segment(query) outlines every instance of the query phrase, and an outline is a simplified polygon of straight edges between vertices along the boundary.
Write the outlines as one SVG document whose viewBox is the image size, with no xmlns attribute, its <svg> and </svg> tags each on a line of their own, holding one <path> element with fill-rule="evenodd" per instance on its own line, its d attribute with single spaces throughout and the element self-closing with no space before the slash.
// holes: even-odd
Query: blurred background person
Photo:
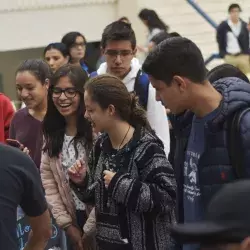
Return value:
<svg viewBox="0 0 250 250">
<path fill-rule="evenodd" d="M 63 37 L 61 41 L 64 45 L 65 44 L 69 52 L 70 58 L 69 63 L 73 65 L 79 65 L 89 74 L 95 70 L 85 61 L 85 58 L 86 48 L 87 42 L 85 36 L 79 32 L 70 32 L 63 36 Z"/>
<path fill-rule="evenodd" d="M 57 69 L 66 64 L 69 62 L 69 58 L 70 58 L 69 52 L 65 44 L 61 43 L 50 43 L 44 50 L 43 55 L 44 59 L 48 64 L 53 72 L 54 73 Z"/>
<path fill-rule="evenodd" d="M 143 52 L 146 54 L 148 53 L 149 49 L 148 47 L 151 39 L 157 34 L 163 31 L 168 32 L 169 28 L 168 25 L 167 25 L 163 22 L 155 11 L 150 9 L 143 9 L 139 12 L 138 16 L 143 23 L 147 28 L 148 29 L 148 33 L 146 41 L 145 46 L 138 46 L 138 50 L 141 52 Z"/>
<path fill-rule="evenodd" d="M 217 41 L 219 46 L 219 50 L 220 56 L 224 59 L 225 63 L 231 64 L 234 66 L 239 68 L 243 73 L 248 74 L 250 73 L 249 50 L 249 32 L 247 28 L 247 23 L 240 19 L 241 7 L 237 4 L 231 4 L 228 9 L 229 18 L 221 23 L 217 29 Z"/>
</svg>

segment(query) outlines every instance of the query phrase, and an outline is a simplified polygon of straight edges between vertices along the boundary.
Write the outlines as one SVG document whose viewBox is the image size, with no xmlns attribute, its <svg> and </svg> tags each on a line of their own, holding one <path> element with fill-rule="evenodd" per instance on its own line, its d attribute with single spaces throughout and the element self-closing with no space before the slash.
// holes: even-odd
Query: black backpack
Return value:
<svg viewBox="0 0 250 250">
<path fill-rule="evenodd" d="M 246 113 L 250 111 L 250 107 L 246 107 L 248 108 L 245 108 L 235 112 L 232 117 L 228 121 L 227 139 L 228 141 L 227 143 L 229 155 L 232 165 L 236 173 L 238 179 L 239 178 L 244 178 L 246 175 L 245 170 L 243 164 L 243 148 L 240 131 L 240 125 L 242 118 Z"/>
</svg>

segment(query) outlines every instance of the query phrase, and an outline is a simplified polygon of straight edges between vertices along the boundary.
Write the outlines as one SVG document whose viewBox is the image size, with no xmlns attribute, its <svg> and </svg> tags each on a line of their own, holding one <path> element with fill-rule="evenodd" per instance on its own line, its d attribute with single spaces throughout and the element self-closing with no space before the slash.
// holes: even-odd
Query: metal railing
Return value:
<svg viewBox="0 0 250 250">
<path fill-rule="evenodd" d="M 187 1 L 198 13 L 199 14 L 215 29 L 217 29 L 217 23 L 202 9 L 197 3 L 196 4 L 194 0 L 187 0 Z M 219 59 L 220 58 L 219 53 L 212 53 L 206 60 L 205 58 L 205 62 L 206 66 L 208 64 L 215 59 Z"/>
</svg>

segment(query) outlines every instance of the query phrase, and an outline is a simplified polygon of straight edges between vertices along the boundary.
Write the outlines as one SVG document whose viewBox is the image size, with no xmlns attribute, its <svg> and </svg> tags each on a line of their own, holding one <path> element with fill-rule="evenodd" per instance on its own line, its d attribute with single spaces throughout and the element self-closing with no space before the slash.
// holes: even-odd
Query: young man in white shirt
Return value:
<svg viewBox="0 0 250 250">
<path fill-rule="evenodd" d="M 228 9 L 229 15 L 228 20 L 223 21 L 219 26 L 217 30 L 217 40 L 219 47 L 220 57 L 224 58 L 225 62 L 239 68 L 243 73 L 248 74 L 250 73 L 249 50 L 249 33 L 247 27 L 247 23 L 246 23 L 240 19 L 240 15 L 241 9 L 238 4 L 231 4 Z"/>
<path fill-rule="evenodd" d="M 136 53 L 136 39 L 135 34 L 130 24 L 121 21 L 117 21 L 108 25 L 103 31 L 101 45 L 106 62 L 100 65 L 100 68 L 95 72 L 91 74 L 91 77 L 102 74 L 109 73 L 116 76 L 122 80 L 130 92 L 135 91 L 141 100 L 139 93 L 137 93 L 135 85 L 137 84 L 141 85 L 140 79 L 140 75 L 143 74 L 143 79 L 148 78 L 146 74 L 141 71 L 141 66 L 139 62 L 135 57 Z M 165 109 L 161 103 L 156 101 L 155 96 L 155 91 L 148 79 L 148 82 L 144 93 L 141 92 L 146 103 L 145 108 L 147 112 L 147 117 L 150 124 L 164 144 L 166 156 L 168 156 L 170 149 L 170 144 L 169 127 Z"/>
</svg>

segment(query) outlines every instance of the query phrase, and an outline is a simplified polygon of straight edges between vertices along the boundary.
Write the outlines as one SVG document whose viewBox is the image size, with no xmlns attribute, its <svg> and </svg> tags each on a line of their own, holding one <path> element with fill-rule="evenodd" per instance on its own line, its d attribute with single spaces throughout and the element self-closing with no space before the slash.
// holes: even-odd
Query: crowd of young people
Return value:
<svg viewBox="0 0 250 250">
<path fill-rule="evenodd" d="M 0 190 L 6 189 L 9 185 L 13 185 L 8 194 L 13 196 L 16 189 L 20 188 L 16 198 L 4 203 L 12 209 L 12 226 L 17 205 L 21 207 L 30 219 L 41 217 L 32 226 L 32 231 L 26 249 L 39 250 L 44 248 L 50 235 L 48 225 L 44 225 L 48 218 L 48 207 L 55 219 L 57 224 L 66 234 L 68 250 L 98 249 L 103 250 L 136 250 L 199 249 L 199 245 L 183 244 L 171 234 L 172 227 L 177 223 L 197 222 L 204 219 L 206 209 L 215 193 L 226 184 L 240 178 L 249 178 L 250 145 L 249 80 L 239 69 L 229 65 L 221 65 L 210 72 L 206 69 L 200 49 L 190 40 L 182 37 L 177 33 L 167 33 L 167 28 L 163 23 L 159 32 L 149 40 L 148 55 L 142 66 L 136 57 L 137 47 L 135 34 L 128 20 L 119 20 L 108 25 L 102 33 L 101 48 L 105 60 L 96 71 L 90 67 L 84 58 L 86 47 L 86 38 L 80 32 L 70 32 L 63 37 L 62 41 L 49 44 L 44 50 L 44 59 L 28 59 L 21 63 L 16 72 L 16 82 L 17 92 L 25 107 L 15 113 L 8 99 L 3 97 L 6 108 L 1 109 L 5 116 L 5 122 L 0 134 L 1 141 L 19 148 L 18 152 L 7 146 L 1 145 L 0 150 L 5 167 L 0 167 Z M 12 233 L 5 232 L 4 236 L 12 240 L 4 241 L 0 233 L 0 249 L 16 249 L 17 244 Z M 144 9 L 139 15 L 146 25 L 146 16 L 155 14 Z M 5 224 L 4 211 L 0 218 L 0 231 L 2 231 Z M 37 230 L 37 225 L 43 219 L 43 230 Z M 222 242 L 211 242 L 211 244 L 222 244 L 222 249 L 226 249 Z M 31 210 L 28 206 L 31 201 L 35 204 Z M 250 230 L 243 231 L 250 236 Z M 2 202 L 0 193 L 0 208 Z"/>
</svg>

